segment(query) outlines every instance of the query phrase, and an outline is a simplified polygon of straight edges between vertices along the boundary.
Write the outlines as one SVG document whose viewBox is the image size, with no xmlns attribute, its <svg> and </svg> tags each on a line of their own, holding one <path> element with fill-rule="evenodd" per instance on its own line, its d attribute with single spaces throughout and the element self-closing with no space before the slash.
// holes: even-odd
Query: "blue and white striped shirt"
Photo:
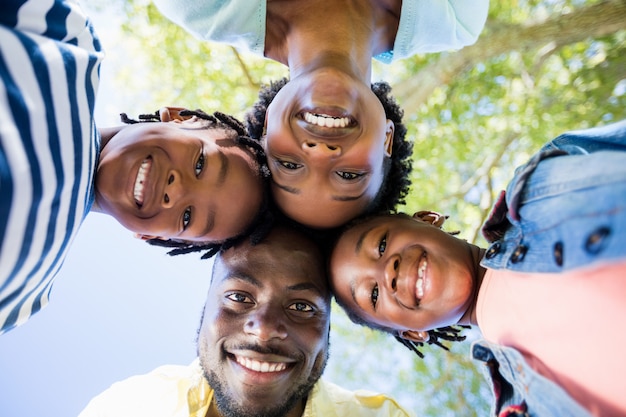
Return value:
<svg viewBox="0 0 626 417">
<path fill-rule="evenodd" d="M 3 0 L 0 4 L 0 308 L 0 334 L 22 323 L 47 304 L 52 283 L 66 256 L 69 247 L 93 202 L 94 194 L 94 177 L 100 139 L 93 120 L 95 97 L 99 80 L 99 68 L 103 55 L 99 41 L 90 22 L 73 0 Z"/>
</svg>

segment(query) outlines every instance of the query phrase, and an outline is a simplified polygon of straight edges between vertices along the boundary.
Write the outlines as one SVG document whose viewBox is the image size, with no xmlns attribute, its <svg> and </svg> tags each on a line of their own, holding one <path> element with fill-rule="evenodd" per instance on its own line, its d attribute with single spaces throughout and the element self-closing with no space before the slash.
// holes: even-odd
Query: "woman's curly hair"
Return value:
<svg viewBox="0 0 626 417">
<path fill-rule="evenodd" d="M 375 198 L 366 209 L 365 214 L 383 211 L 394 211 L 399 204 L 403 204 L 410 187 L 410 175 L 412 168 L 412 143 L 407 140 L 406 136 L 407 130 L 402 121 L 404 112 L 398 105 L 391 94 L 391 86 L 385 82 L 376 82 L 371 85 L 372 92 L 378 97 L 384 109 L 387 119 L 391 120 L 395 126 L 391 157 L 385 158 L 384 167 L 384 179 L 380 190 Z M 249 134 L 252 138 L 260 141 L 263 135 L 267 109 L 278 92 L 290 81 L 286 77 L 261 88 L 257 101 L 245 116 L 245 120 Z"/>
</svg>

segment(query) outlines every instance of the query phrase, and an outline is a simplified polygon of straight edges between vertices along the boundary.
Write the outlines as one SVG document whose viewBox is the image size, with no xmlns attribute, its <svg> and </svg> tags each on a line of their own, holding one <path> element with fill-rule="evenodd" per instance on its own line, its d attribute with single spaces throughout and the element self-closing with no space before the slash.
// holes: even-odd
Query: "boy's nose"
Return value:
<svg viewBox="0 0 626 417">
<path fill-rule="evenodd" d="M 392 293 L 396 292 L 397 288 L 397 281 L 398 275 L 399 261 L 398 257 L 393 256 L 389 259 L 385 265 L 384 272 L 385 283 Z"/>
<path fill-rule="evenodd" d="M 169 208 L 173 207 L 176 202 L 182 197 L 183 193 L 182 179 L 179 175 L 174 172 L 170 172 L 168 176 L 167 181 L 161 203 L 164 208 Z"/>
</svg>

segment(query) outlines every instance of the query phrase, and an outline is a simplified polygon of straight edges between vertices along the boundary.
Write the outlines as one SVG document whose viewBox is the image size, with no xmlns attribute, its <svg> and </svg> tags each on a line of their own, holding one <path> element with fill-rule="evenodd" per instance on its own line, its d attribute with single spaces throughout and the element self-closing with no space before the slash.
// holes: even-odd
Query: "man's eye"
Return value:
<svg viewBox="0 0 626 417">
<path fill-rule="evenodd" d="M 376 308 L 376 304 L 378 299 L 379 292 L 378 288 L 378 284 L 376 284 L 373 288 L 371 294 L 371 299 L 372 305 L 374 309 Z"/>
<path fill-rule="evenodd" d="M 289 170 L 296 170 L 302 167 L 302 164 L 300 164 L 292 162 L 280 160 L 278 160 L 278 163 L 283 167 Z"/>
<path fill-rule="evenodd" d="M 387 241 L 387 235 L 385 234 L 381 239 L 378 246 L 378 250 L 379 256 L 382 256 L 384 253 L 386 249 Z"/>
<path fill-rule="evenodd" d="M 310 304 L 303 302 L 296 302 L 292 304 L 289 307 L 290 310 L 294 310 L 300 312 L 314 312 L 315 310 Z"/>
<path fill-rule="evenodd" d="M 232 293 L 225 296 L 230 300 L 239 303 L 252 303 L 252 299 L 249 297 L 243 294 L 239 293 Z"/>
<path fill-rule="evenodd" d="M 199 176 L 202 171 L 204 167 L 205 162 L 205 158 L 203 153 L 201 153 L 195 165 L 195 169 L 194 167 L 196 177 L 197 176 Z"/>
<path fill-rule="evenodd" d="M 191 221 L 192 217 L 191 210 L 191 208 L 189 207 L 185 209 L 185 210 L 182 217 L 183 230 L 185 230 Z"/>
<path fill-rule="evenodd" d="M 344 171 L 337 171 L 336 174 L 341 178 L 345 180 L 354 180 L 360 178 L 366 174 L 361 173 L 357 173 Z"/>
</svg>

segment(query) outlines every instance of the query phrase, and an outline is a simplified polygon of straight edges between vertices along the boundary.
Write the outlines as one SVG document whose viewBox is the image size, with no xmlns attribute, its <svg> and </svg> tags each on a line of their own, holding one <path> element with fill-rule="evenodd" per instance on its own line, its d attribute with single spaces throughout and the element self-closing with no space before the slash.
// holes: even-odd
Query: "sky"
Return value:
<svg viewBox="0 0 626 417">
<path fill-rule="evenodd" d="M 97 213 L 90 213 L 83 224 L 53 285 L 49 305 L 23 325 L 0 336 L 0 417 L 76 417 L 92 398 L 115 382 L 137 374 L 146 373 L 163 364 L 189 364 L 195 357 L 195 337 L 208 286 L 212 260 L 201 260 L 195 255 L 168 257 L 162 248 L 154 248 L 135 238 L 110 217 Z M 119 112 L 157 108 L 153 103 L 139 103 L 124 95 L 114 81 L 116 70 L 127 64 L 123 40 L 117 29 L 119 21 L 115 16 L 86 8 L 87 2 L 82 5 L 93 19 L 107 55 L 101 69 L 101 78 L 96 107 L 96 122 L 99 127 L 118 124 Z M 377 358 L 375 352 L 360 354 L 354 361 L 363 363 L 369 353 L 371 367 L 366 370 L 382 385 L 370 388 L 383 391 L 391 386 L 384 380 L 389 368 Z M 334 365 L 331 343 L 331 358 L 325 374 L 333 381 L 350 388 L 357 388 L 344 381 L 342 367 Z M 408 354 L 396 364 L 410 366 Z"/>
</svg>

